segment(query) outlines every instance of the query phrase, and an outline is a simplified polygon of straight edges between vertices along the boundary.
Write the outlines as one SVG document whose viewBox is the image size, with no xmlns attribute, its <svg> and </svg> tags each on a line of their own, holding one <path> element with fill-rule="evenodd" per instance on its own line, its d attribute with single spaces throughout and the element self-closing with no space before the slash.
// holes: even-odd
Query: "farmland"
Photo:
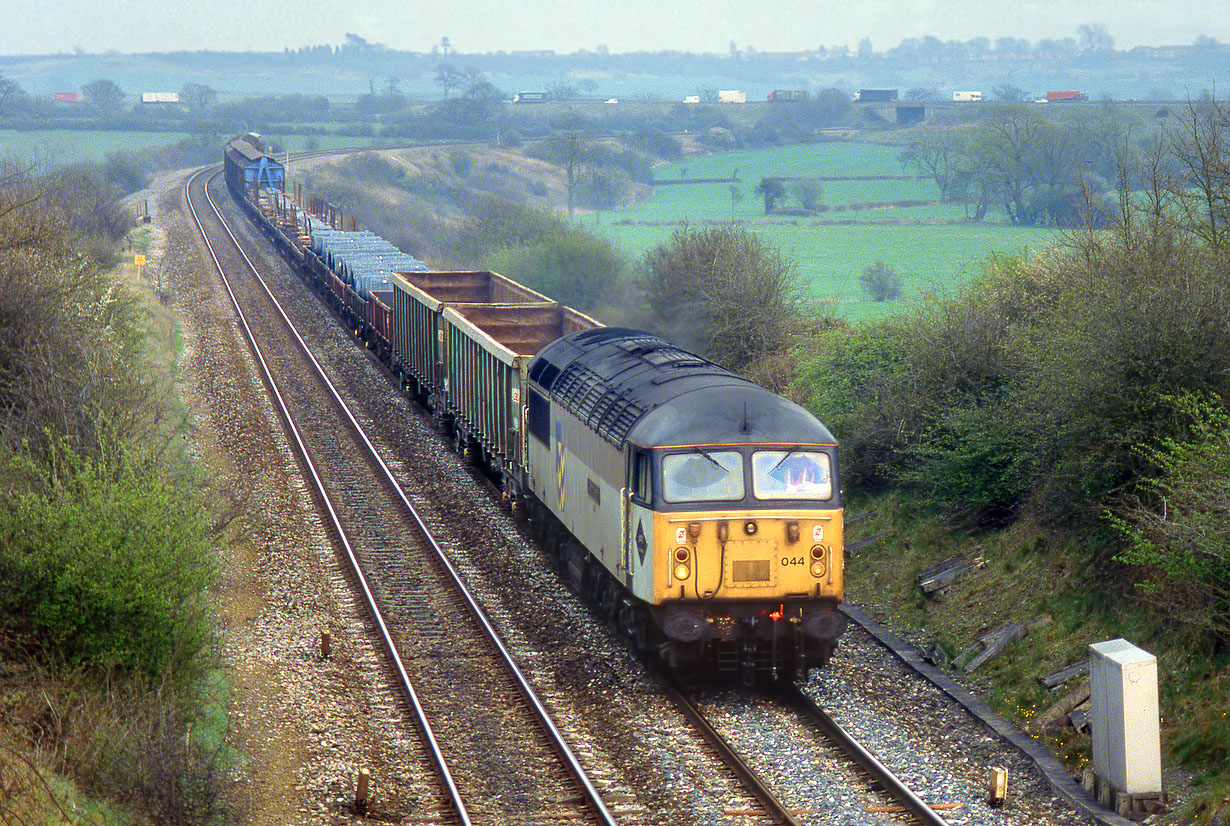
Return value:
<svg viewBox="0 0 1230 826">
<path fill-rule="evenodd" d="M 1045 249 L 1058 240 L 1054 229 L 1011 226 L 993 211 L 981 222 L 966 222 L 964 205 L 936 203 L 936 187 L 931 181 L 913 179 L 898 165 L 896 147 L 846 142 L 835 142 L 694 157 L 656 170 L 655 179 L 731 178 L 738 172 L 737 195 L 732 196 L 730 183 L 705 183 L 658 186 L 649 202 L 610 213 L 582 217 L 587 227 L 608 237 L 634 259 L 668 238 L 679 223 L 736 222 L 752 230 L 797 263 L 810 299 L 829 305 L 836 315 L 853 320 L 877 317 L 901 305 L 871 302 L 862 295 L 857 279 L 863 268 L 879 260 L 895 268 L 902 277 L 905 297 L 954 285 L 993 252 L 1015 253 Z M 826 211 L 814 216 L 764 217 L 762 200 L 752 190 L 764 176 L 808 176 L 853 179 L 821 182 Z M 896 201 L 923 201 L 918 206 L 841 209 L 852 205 Z"/>
</svg>

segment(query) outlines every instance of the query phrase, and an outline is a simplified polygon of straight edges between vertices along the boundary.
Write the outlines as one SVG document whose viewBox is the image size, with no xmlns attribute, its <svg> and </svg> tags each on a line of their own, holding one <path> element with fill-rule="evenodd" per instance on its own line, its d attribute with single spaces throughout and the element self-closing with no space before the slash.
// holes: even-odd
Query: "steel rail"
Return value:
<svg viewBox="0 0 1230 826">
<path fill-rule="evenodd" d="M 676 706 L 696 727 L 705 741 L 713 747 L 751 793 L 759 800 L 769 815 L 785 826 L 802 826 L 799 822 L 727 741 L 703 716 L 687 696 L 683 687 L 674 675 L 668 672 L 664 676 L 666 683 L 666 694 Z"/>
<path fill-rule="evenodd" d="M 557 752 L 582 787 L 591 806 L 605 824 L 615 826 L 616 822 L 590 779 L 505 645 L 479 603 L 456 570 L 390 469 L 332 383 L 304 340 L 273 296 L 270 290 L 242 248 L 206 190 L 205 195 L 219 221 L 269 297 L 285 325 L 312 364 L 319 379 L 390 485 L 430 546 L 486 635 L 498 652 L 528 704 L 532 707 Z M 379 611 L 348 543 L 347 553 L 362 585 L 370 609 L 379 618 Z M 401 675 L 404 671 L 382 619 L 377 619 Z M 340 527 L 331 505 L 326 505 L 339 533 Z M 232 300 L 242 319 L 242 313 L 232 293 Z M 306 461 L 306 449 L 299 443 Z M 250 339 L 252 346 L 256 349 L 255 341 Z M 289 415 L 283 406 L 283 416 Z M 328 501 L 320 487 L 322 497 Z"/>
<path fill-rule="evenodd" d="M 341 543 L 348 561 L 362 592 L 367 609 L 392 660 L 402 686 L 411 704 L 416 721 L 423 733 L 434 765 L 463 824 L 473 824 L 417 693 L 402 663 L 401 658 L 350 542 L 306 447 L 235 294 L 192 202 L 189 187 L 207 172 L 213 172 L 212 178 L 219 174 L 214 167 L 206 167 L 189 177 L 185 185 L 185 198 L 194 221 L 229 296 L 271 395 L 280 411 L 288 432 L 326 510 L 335 534 Z M 220 221 L 221 217 L 207 192 L 207 180 L 203 188 L 208 202 Z M 238 248 L 237 243 L 223 220 L 222 225 Z M 240 250 L 249 267 L 256 271 L 249 258 Z"/>
<path fill-rule="evenodd" d="M 861 768 L 882 785 L 885 791 L 921 823 L 927 826 L 948 826 L 948 822 L 910 789 L 877 758 L 845 730 L 810 697 L 796 685 L 783 686 L 782 691 L 789 701 L 800 706 L 831 740 L 858 764 Z"/>
</svg>

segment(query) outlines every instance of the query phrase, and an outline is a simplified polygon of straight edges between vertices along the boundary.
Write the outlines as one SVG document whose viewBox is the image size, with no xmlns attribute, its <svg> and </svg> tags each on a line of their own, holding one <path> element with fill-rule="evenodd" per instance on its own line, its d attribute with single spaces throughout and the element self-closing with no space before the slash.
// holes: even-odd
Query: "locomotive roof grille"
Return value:
<svg viewBox="0 0 1230 826">
<path fill-rule="evenodd" d="M 630 437 L 645 445 L 758 442 L 812 444 L 835 444 L 832 434 L 806 410 L 713 363 L 647 333 L 619 328 L 595 328 L 569 334 L 544 347 L 531 363 L 528 376 L 560 406 L 620 450 Z"/>
<path fill-rule="evenodd" d="M 549 392 L 555 401 L 612 444 L 621 446 L 639 420 L 660 403 L 657 392 L 646 397 L 647 389 L 676 379 L 709 375 L 729 377 L 729 372 L 656 336 L 618 328 L 599 328 L 581 332 L 557 341 L 539 356 L 531 367 L 530 378 Z"/>
</svg>

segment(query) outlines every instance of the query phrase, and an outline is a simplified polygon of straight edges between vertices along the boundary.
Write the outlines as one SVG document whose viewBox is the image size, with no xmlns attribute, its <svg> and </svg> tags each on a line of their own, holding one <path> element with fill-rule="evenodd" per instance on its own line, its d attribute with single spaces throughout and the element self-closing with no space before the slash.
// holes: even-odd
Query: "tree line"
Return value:
<svg viewBox="0 0 1230 826">
<path fill-rule="evenodd" d="M 1078 227 L 1090 222 L 1103 226 L 1108 220 L 1121 169 L 1132 169 L 1157 141 L 1158 128 L 1124 107 L 1106 104 L 1067 113 L 1065 117 L 1051 118 L 1032 105 L 998 103 L 981 106 L 978 120 L 974 124 L 918 130 L 898 157 L 903 167 L 933 179 L 943 199 L 967 203 L 972 220 L 981 220 L 991 208 L 999 208 L 1011 223 L 1026 226 L 1043 225 Z"/>
</svg>

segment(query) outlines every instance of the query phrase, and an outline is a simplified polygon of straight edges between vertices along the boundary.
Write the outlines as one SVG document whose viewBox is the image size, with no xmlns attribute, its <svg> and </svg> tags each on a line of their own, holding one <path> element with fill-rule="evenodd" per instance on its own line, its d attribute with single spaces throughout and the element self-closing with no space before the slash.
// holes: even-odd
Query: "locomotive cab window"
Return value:
<svg viewBox="0 0 1230 826">
<path fill-rule="evenodd" d="M 631 475 L 629 488 L 633 498 L 643 503 L 648 503 L 652 500 L 651 467 L 650 454 L 639 451 L 634 451 L 632 460 Z"/>
<path fill-rule="evenodd" d="M 826 453 L 794 449 L 787 451 L 757 451 L 752 454 L 753 490 L 756 497 L 762 500 L 794 499 L 827 500 L 832 497 L 832 477 L 830 457 Z"/>
<path fill-rule="evenodd" d="M 530 434 L 536 438 L 541 444 L 550 445 L 550 404 L 546 398 L 531 390 L 528 395 L 527 414 L 527 428 Z"/>
<path fill-rule="evenodd" d="M 738 451 L 698 449 L 692 452 L 672 454 L 663 457 L 663 498 L 669 503 L 720 501 L 738 501 L 744 498 L 744 474 L 743 457 Z"/>
</svg>

